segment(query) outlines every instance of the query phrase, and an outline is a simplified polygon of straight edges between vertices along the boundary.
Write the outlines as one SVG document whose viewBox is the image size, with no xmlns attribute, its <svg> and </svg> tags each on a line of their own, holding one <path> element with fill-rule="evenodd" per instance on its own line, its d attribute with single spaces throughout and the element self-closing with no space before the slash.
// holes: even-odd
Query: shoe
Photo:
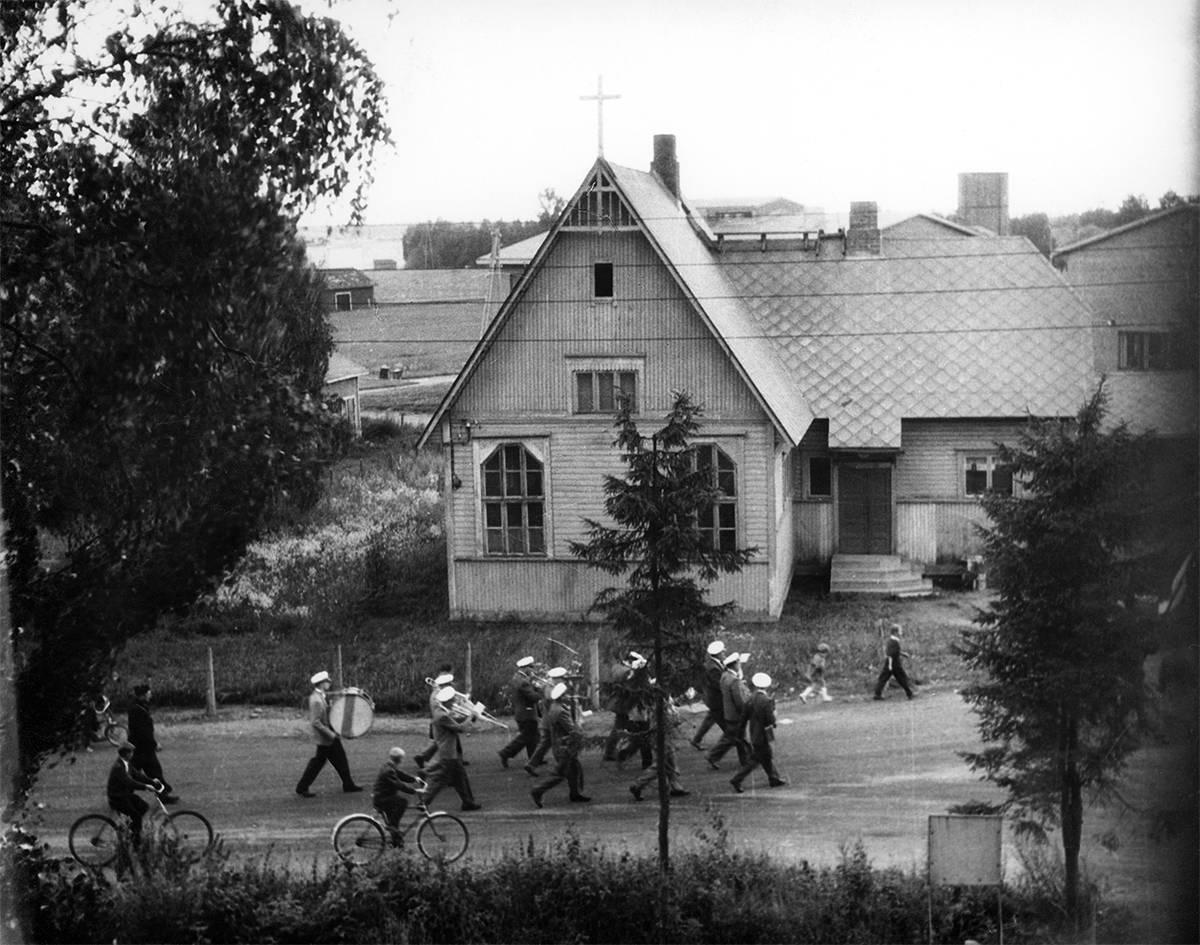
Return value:
<svg viewBox="0 0 1200 945">
<path fill-rule="evenodd" d="M 313 791 L 307 790 L 296 789 L 295 793 L 300 797 L 305 798 L 311 798 L 317 796 Z"/>
<path fill-rule="evenodd" d="M 788 781 L 785 779 L 777 779 L 779 780 L 769 781 L 769 787 L 776 787 L 788 785 Z"/>
<path fill-rule="evenodd" d="M 356 793 L 361 792 L 364 790 L 362 786 L 355 784 L 351 784 L 351 785 L 343 787 L 343 793 Z"/>
<path fill-rule="evenodd" d="M 689 796 L 690 792 L 686 790 L 682 789 L 671 789 L 669 793 L 673 797 L 680 797 Z"/>
<path fill-rule="evenodd" d="M 710 759 L 706 759 L 709 767 L 713 770 L 720 770 L 720 767 L 718 763 Z"/>
<path fill-rule="evenodd" d="M 475 802 L 465 802 L 461 807 L 461 811 L 468 812 L 482 809 L 482 805 Z"/>
<path fill-rule="evenodd" d="M 537 775 L 536 769 L 534 765 L 527 763 L 524 767 L 524 769 L 529 776 L 534 777 Z"/>
<path fill-rule="evenodd" d="M 911 701 L 914 697 L 915 699 L 915 694 L 911 692 L 907 694 L 907 698 Z"/>
<path fill-rule="evenodd" d="M 570 802 L 581 803 L 590 802 L 592 797 L 580 794 L 568 797 Z"/>
<path fill-rule="evenodd" d="M 883 701 L 883 697 L 880 695 L 875 695 L 873 698 L 874 701 Z"/>
<path fill-rule="evenodd" d="M 702 751 L 703 749 L 702 745 L 696 741 L 689 741 L 689 743 L 694 749 L 698 751 Z"/>
<path fill-rule="evenodd" d="M 803 705 L 808 703 L 809 696 L 803 693 L 798 696 Z"/>
<path fill-rule="evenodd" d="M 426 763 L 425 759 L 418 755 L 414 758 L 416 765 L 419 769 L 424 769 Z"/>
<path fill-rule="evenodd" d="M 506 769 L 509 767 L 509 758 L 502 751 L 498 753 L 502 767 Z"/>
<path fill-rule="evenodd" d="M 639 802 L 643 800 L 641 789 L 636 785 L 630 785 L 629 790 L 635 801 Z"/>
<path fill-rule="evenodd" d="M 740 783 L 736 779 L 732 779 L 730 783 L 734 791 L 739 794 L 744 793 L 743 789 Z"/>
<path fill-rule="evenodd" d="M 542 796 L 536 791 L 530 791 L 531 797 L 536 807 L 539 809 L 543 808 Z"/>
</svg>

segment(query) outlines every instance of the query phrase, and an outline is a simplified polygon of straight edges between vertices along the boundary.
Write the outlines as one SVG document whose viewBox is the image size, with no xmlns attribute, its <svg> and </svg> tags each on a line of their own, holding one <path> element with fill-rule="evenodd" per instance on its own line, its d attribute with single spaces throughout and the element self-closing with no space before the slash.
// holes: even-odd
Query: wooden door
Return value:
<svg viewBox="0 0 1200 945">
<path fill-rule="evenodd" d="M 891 469 L 883 466 L 844 466 L 838 466 L 838 545 L 840 553 L 853 554 L 887 555 L 892 553 Z"/>
</svg>

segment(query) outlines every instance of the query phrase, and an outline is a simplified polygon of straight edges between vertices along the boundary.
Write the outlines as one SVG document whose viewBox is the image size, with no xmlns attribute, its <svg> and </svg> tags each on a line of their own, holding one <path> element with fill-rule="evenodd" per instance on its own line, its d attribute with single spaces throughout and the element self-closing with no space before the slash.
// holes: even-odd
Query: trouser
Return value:
<svg viewBox="0 0 1200 945">
<path fill-rule="evenodd" d="M 712 728 L 719 725 L 719 717 L 710 710 L 706 713 L 691 741 L 694 746 L 699 747 L 703 738 L 708 732 Z"/>
<path fill-rule="evenodd" d="M 563 750 L 555 752 L 556 766 L 554 772 L 539 781 L 532 792 L 540 797 L 565 780 L 569 789 L 569 796 L 573 798 L 581 796 L 583 785 L 583 770 L 576 751 Z"/>
<path fill-rule="evenodd" d="M 131 759 L 131 763 L 140 770 L 148 779 L 161 781 L 164 794 L 170 794 L 172 790 L 170 785 L 164 778 L 161 765 L 154 749 L 144 754 L 135 752 Z"/>
<path fill-rule="evenodd" d="M 640 752 L 643 769 L 649 767 L 653 762 L 653 755 L 650 743 L 650 727 L 648 721 L 636 721 L 632 720 L 627 723 L 627 730 L 630 734 L 628 745 L 617 753 L 617 762 L 623 762 L 636 752 Z"/>
<path fill-rule="evenodd" d="M 387 797 L 379 797 L 373 798 L 373 805 L 383 816 L 387 825 L 395 830 L 399 828 L 400 821 L 407 809 L 408 801 L 403 795 L 394 795 Z"/>
<path fill-rule="evenodd" d="M 721 723 L 722 736 L 709 752 L 707 756 L 709 763 L 714 765 L 732 748 L 736 749 L 739 764 L 745 764 L 749 756 L 749 747 L 744 737 L 744 724 L 740 721 L 731 722 L 726 720 Z"/>
<path fill-rule="evenodd" d="M 336 738 L 330 745 L 317 745 L 314 756 L 310 759 L 296 787 L 297 792 L 307 791 L 325 764 L 330 763 L 340 778 L 344 789 L 355 786 L 349 768 L 348 760 L 340 738 Z"/>
<path fill-rule="evenodd" d="M 475 803 L 467 773 L 460 758 L 440 758 L 430 770 L 432 774 L 424 794 L 425 805 L 429 806 L 444 787 L 453 787 L 464 806 Z"/>
<path fill-rule="evenodd" d="M 800 700 L 806 700 L 815 693 L 819 693 L 824 701 L 829 699 L 826 685 L 823 680 L 808 685 L 800 695 Z"/>
<path fill-rule="evenodd" d="M 539 735 L 537 745 L 531 756 L 529 758 L 527 764 L 535 767 L 544 763 L 545 757 L 550 751 L 552 744 L 551 736 L 549 730 L 543 727 L 539 723 Z"/>
<path fill-rule="evenodd" d="M 132 840 L 135 844 L 140 842 L 142 821 L 145 814 L 149 808 L 147 802 L 135 795 L 131 795 L 123 797 L 115 797 L 109 796 L 108 801 L 111 808 L 118 813 L 125 815 L 130 819 Z"/>
<path fill-rule="evenodd" d="M 511 758 L 518 755 L 523 748 L 530 759 L 539 743 L 539 727 L 538 722 L 535 718 L 516 722 L 518 731 L 515 737 L 505 746 L 499 752 L 502 758 Z"/>
<path fill-rule="evenodd" d="M 909 679 L 899 659 L 886 661 L 878 677 L 874 693 L 875 697 L 881 697 L 885 686 L 890 678 L 894 677 L 910 699 L 913 695 Z"/>
<path fill-rule="evenodd" d="M 768 778 L 768 782 L 773 785 L 781 783 L 783 779 L 776 768 L 773 759 L 773 749 L 770 741 L 755 745 L 751 745 L 749 755 L 732 779 L 732 783 L 739 784 L 760 764 Z"/>
<path fill-rule="evenodd" d="M 679 780 L 675 749 L 673 744 L 669 739 L 665 746 L 664 756 L 665 760 L 664 768 L 669 790 L 679 790 L 681 786 Z M 633 787 L 639 792 L 652 783 L 657 784 L 658 774 L 658 764 L 653 762 L 650 766 L 646 767 L 634 783 Z"/>
<path fill-rule="evenodd" d="M 614 711 L 614 719 L 613 726 L 604 744 L 603 753 L 603 761 L 617 761 L 617 746 L 621 738 L 630 729 L 630 722 L 628 714 Z"/>
</svg>

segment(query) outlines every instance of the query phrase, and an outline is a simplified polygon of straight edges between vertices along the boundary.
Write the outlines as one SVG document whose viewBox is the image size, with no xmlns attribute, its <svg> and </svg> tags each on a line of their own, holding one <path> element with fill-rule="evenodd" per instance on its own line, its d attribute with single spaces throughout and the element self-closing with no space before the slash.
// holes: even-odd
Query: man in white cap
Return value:
<svg viewBox="0 0 1200 945">
<path fill-rule="evenodd" d="M 534 680 L 532 670 L 535 661 L 532 656 L 525 656 L 516 662 L 516 671 L 510 681 L 510 696 L 517 732 L 513 739 L 498 752 L 502 767 L 507 768 L 510 760 L 524 750 L 528 758 L 532 757 L 539 740 L 538 707 L 542 694 Z"/>
<path fill-rule="evenodd" d="M 549 713 L 552 701 L 550 695 L 556 684 L 563 682 L 568 674 L 567 668 L 560 666 L 556 666 L 547 671 L 546 678 L 539 707 L 539 739 L 536 747 L 525 766 L 525 771 L 531 776 L 536 776 L 536 768 L 544 763 L 546 754 L 550 752 L 552 745 L 551 733 L 548 727 Z"/>
<path fill-rule="evenodd" d="M 731 785 L 737 793 L 743 793 L 742 783 L 757 766 L 761 765 L 768 778 L 769 787 L 777 787 L 787 784 L 774 765 L 772 745 L 776 723 L 774 701 L 768 693 L 773 684 L 771 677 L 763 672 L 755 674 L 751 680 L 753 690 L 747 705 L 747 719 L 750 748 L 750 755 L 731 780 Z"/>
<path fill-rule="evenodd" d="M 703 750 L 702 739 L 713 726 L 720 728 L 723 717 L 720 682 L 723 671 L 723 660 L 725 652 L 725 646 L 722 641 L 717 640 L 709 644 L 703 668 L 703 677 L 701 683 L 702 700 L 707 708 L 706 714 L 689 742 L 696 750 Z"/>
<path fill-rule="evenodd" d="M 429 770 L 430 779 L 424 794 L 424 802 L 428 806 L 445 786 L 452 786 L 460 796 L 462 811 L 473 811 L 481 809 L 481 805 L 475 801 L 462 759 L 459 738 L 460 733 L 466 730 L 466 726 L 455 718 L 449 706 L 458 695 L 453 686 L 447 685 L 438 690 L 435 696 L 436 707 L 432 719 L 433 734 L 436 745 L 436 760 Z"/>
<path fill-rule="evenodd" d="M 744 736 L 746 722 L 745 711 L 748 697 L 742 678 L 740 665 L 746 655 L 734 652 L 726 655 L 723 661 L 724 666 L 720 682 L 722 701 L 721 737 L 707 755 L 708 765 L 715 770 L 719 769 L 719 761 L 730 748 L 735 748 L 741 765 L 749 758 L 749 749 Z"/>
<path fill-rule="evenodd" d="M 328 692 L 332 685 L 328 671 L 320 671 L 313 675 L 310 681 L 314 688 L 309 697 L 309 722 L 316 745 L 314 756 L 310 759 L 295 789 L 297 795 L 307 798 L 315 796 L 309 789 L 321 769 L 329 762 L 341 779 L 344 792 L 351 793 L 363 790 L 354 781 L 351 775 L 347 757 L 339 735 L 329 724 Z"/>
<path fill-rule="evenodd" d="M 401 747 L 396 746 L 389 750 L 387 761 L 382 766 L 376 778 L 372 793 L 372 804 L 384 817 L 386 824 L 391 829 L 393 845 L 400 846 L 399 824 L 408 806 L 408 796 L 414 796 L 421 781 L 400 769 L 406 754 Z"/>
<path fill-rule="evenodd" d="M 437 705 L 436 696 L 440 689 L 452 683 L 454 679 L 450 664 L 442 664 L 438 669 L 434 677 L 426 680 L 431 685 L 428 702 L 431 716 L 431 720 Z M 429 732 L 430 742 L 428 746 L 414 757 L 414 762 L 419 769 L 423 769 L 434 757 L 437 749 L 431 721 Z"/>
<path fill-rule="evenodd" d="M 578 803 L 589 802 L 591 798 L 582 794 L 583 772 L 578 756 L 582 746 L 582 735 L 569 707 L 563 700 L 568 691 L 565 683 L 557 682 L 550 691 L 550 705 L 547 717 L 547 727 L 550 733 L 556 765 L 554 772 L 537 783 L 530 793 L 537 808 L 543 807 L 542 798 L 546 792 L 566 780 L 569 788 L 569 801 Z"/>
</svg>

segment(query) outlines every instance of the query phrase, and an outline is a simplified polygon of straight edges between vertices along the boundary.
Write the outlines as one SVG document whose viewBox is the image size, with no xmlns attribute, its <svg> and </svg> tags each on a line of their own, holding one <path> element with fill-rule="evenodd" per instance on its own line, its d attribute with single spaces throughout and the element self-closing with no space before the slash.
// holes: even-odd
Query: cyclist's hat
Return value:
<svg viewBox="0 0 1200 945">
<path fill-rule="evenodd" d="M 395 761 L 393 760 L 403 759 L 406 754 L 403 748 L 398 746 L 390 748 L 388 755 L 389 759 Z"/>
<path fill-rule="evenodd" d="M 130 742 L 126 740 L 121 742 L 118 746 L 118 753 L 122 755 L 132 754 L 136 747 Z"/>
</svg>

